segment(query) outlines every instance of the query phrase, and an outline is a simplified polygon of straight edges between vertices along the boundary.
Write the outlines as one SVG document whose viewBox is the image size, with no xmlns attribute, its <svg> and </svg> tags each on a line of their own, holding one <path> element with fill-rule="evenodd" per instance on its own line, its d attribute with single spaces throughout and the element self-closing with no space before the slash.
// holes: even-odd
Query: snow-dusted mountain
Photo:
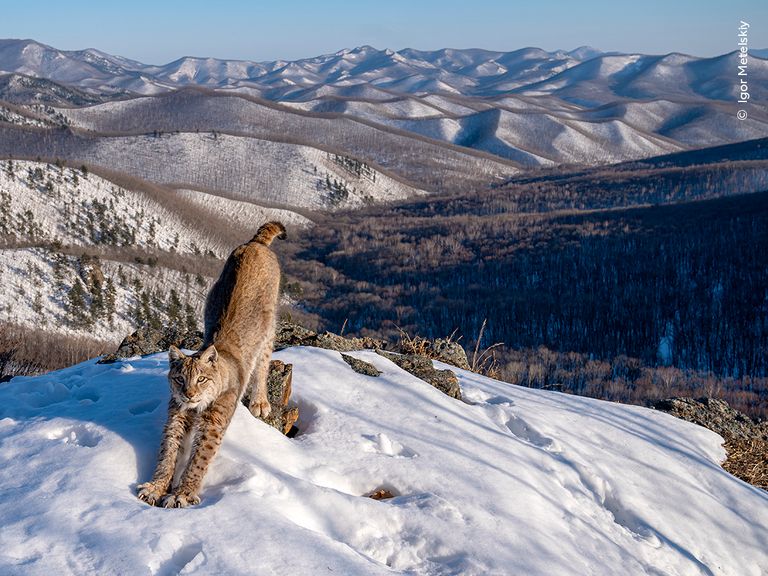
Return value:
<svg viewBox="0 0 768 576">
<path fill-rule="evenodd" d="M 677 95 L 727 101 L 735 97 L 737 88 L 732 76 L 737 56 L 735 52 L 712 58 L 699 58 L 681 54 L 655 55 L 604 53 L 587 46 L 567 52 L 525 48 L 509 52 L 474 49 L 445 49 L 430 51 L 407 49 L 395 51 L 364 46 L 301 60 L 262 62 L 185 57 L 163 65 L 148 65 L 96 50 L 64 51 L 29 40 L 0 40 L 0 73 L 13 73 L 42 78 L 96 92 L 124 91 L 139 94 L 151 94 L 189 85 L 246 90 L 274 100 L 306 100 L 320 94 L 312 93 L 325 87 L 342 96 L 349 86 L 368 85 L 373 89 L 367 95 L 385 99 L 388 93 L 420 94 L 441 92 L 480 97 L 491 97 L 512 92 L 566 95 L 575 101 L 592 91 L 600 91 L 603 101 L 610 96 L 637 99 L 668 97 Z M 754 51 L 750 60 L 750 86 L 756 100 L 765 96 L 768 77 L 765 60 Z"/>
<path fill-rule="evenodd" d="M 428 190 L 441 189 L 475 171 L 475 160 L 455 155 L 455 147 L 496 156 L 523 168 L 572 163 L 601 164 L 762 137 L 768 132 L 768 61 L 755 56 L 749 59 L 749 119 L 736 118 L 736 53 L 705 59 L 681 54 L 655 55 L 603 53 L 586 46 L 569 52 L 526 48 L 510 52 L 473 49 L 412 50 L 380 50 L 367 46 L 295 61 L 254 62 L 185 57 L 164 65 L 147 65 L 94 50 L 63 51 L 28 40 L 0 40 L 0 98 L 18 105 L 56 105 L 57 113 L 70 119 L 72 128 L 110 133 L 203 130 L 295 141 L 328 151 L 345 152 L 413 182 L 413 167 L 404 166 L 413 156 L 399 152 L 403 145 L 424 158 L 443 156 L 439 178 L 415 179 L 414 185 Z M 188 107 L 189 97 L 167 100 L 161 97 L 195 87 L 204 106 Z M 372 138 L 371 129 L 421 138 L 421 142 L 403 141 L 392 147 L 392 136 Z M 473 186 L 487 174 L 492 182 L 506 167 L 481 168 Z M 42 149 L 26 156 L 56 156 Z M 76 161 L 92 161 L 91 153 L 77 156 Z M 333 117 L 334 130 L 321 126 Z M 448 166 L 458 166 L 454 173 L 442 173 Z M 221 95 L 234 97 L 224 107 Z M 451 152 L 433 147 L 454 146 Z M 425 148 L 425 138 L 434 144 Z M 361 140 L 374 146 L 359 146 Z"/>
<path fill-rule="evenodd" d="M 104 92 L 124 90 L 142 94 L 151 94 L 177 87 L 195 85 L 223 88 L 250 87 L 273 99 L 291 99 L 291 94 L 312 85 L 336 85 L 340 87 L 361 83 L 407 92 L 415 90 L 443 87 L 445 91 L 487 96 L 501 85 L 507 90 L 510 82 L 519 85 L 544 78 L 592 57 L 599 52 L 585 47 L 571 52 L 547 52 L 537 49 L 524 49 L 509 53 L 477 49 L 424 51 L 407 49 L 397 52 L 365 46 L 297 61 L 254 62 L 208 58 L 184 57 L 164 65 L 148 65 L 94 50 L 64 51 L 30 40 L 0 40 L 0 73 L 17 73 Z"/>
<path fill-rule="evenodd" d="M 135 498 L 136 486 L 151 476 L 169 397 L 166 353 L 101 366 L 92 361 L 35 378 L 17 377 L 0 388 L 0 515 L 3 519 L 0 573 L 35 575 L 58 574 L 373 574 L 579 576 L 658 575 L 759 576 L 768 572 L 768 495 L 721 470 L 722 439 L 712 432 L 652 410 L 514 386 L 449 367 L 458 374 L 465 402 L 454 400 L 371 351 L 352 353 L 383 371 L 378 378 L 355 373 L 336 352 L 314 348 L 290 348 L 274 355 L 293 366 L 293 397 L 300 407 L 299 433 L 293 440 L 254 418 L 240 405 L 206 478 L 200 506 L 184 509 L 153 508 Z M 383 488 L 395 497 L 378 501 L 365 496 Z"/>
</svg>

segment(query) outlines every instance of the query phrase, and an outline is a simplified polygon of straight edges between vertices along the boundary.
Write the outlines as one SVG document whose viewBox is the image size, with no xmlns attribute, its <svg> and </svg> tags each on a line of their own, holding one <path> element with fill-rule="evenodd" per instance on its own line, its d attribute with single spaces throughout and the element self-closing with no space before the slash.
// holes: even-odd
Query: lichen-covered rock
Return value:
<svg viewBox="0 0 768 576">
<path fill-rule="evenodd" d="M 341 353 L 342 359 L 356 372 L 368 376 L 377 377 L 382 373 L 373 364 L 353 357 L 343 353 Z"/>
<path fill-rule="evenodd" d="M 185 331 L 173 326 L 168 326 L 158 329 L 154 329 L 147 326 L 143 326 L 124 339 L 115 352 L 103 356 L 98 362 L 102 364 L 112 363 L 126 358 L 151 354 L 167 350 L 172 345 L 181 348 L 195 350 L 201 348 L 203 335 L 200 331 L 194 332 Z"/>
<path fill-rule="evenodd" d="M 437 339 L 429 343 L 426 355 L 430 357 L 465 370 L 471 370 L 466 353 L 463 347 L 454 341 L 446 339 Z"/>
<path fill-rule="evenodd" d="M 365 349 L 386 348 L 386 341 L 368 337 L 356 338 L 347 338 L 329 332 L 317 333 L 289 322 L 281 321 L 277 327 L 274 348 L 276 350 L 293 346 L 310 346 L 343 352 Z"/>
<path fill-rule="evenodd" d="M 259 417 L 262 421 L 275 428 L 284 434 L 288 434 L 295 423 L 298 419 L 299 413 L 298 407 L 290 404 L 290 398 L 292 391 L 292 364 L 286 364 L 278 360 L 271 360 L 270 369 L 267 382 L 268 396 L 271 407 L 271 411 L 268 417 Z M 245 406 L 249 405 L 249 391 L 247 391 L 242 400 Z"/>
<path fill-rule="evenodd" d="M 713 431 L 727 439 L 735 438 L 745 440 L 761 436 L 760 427 L 746 415 L 734 409 L 723 400 L 712 398 L 672 398 L 657 401 L 653 404 L 654 408 L 671 414 L 681 419 L 700 425 Z"/>
<path fill-rule="evenodd" d="M 461 391 L 457 377 L 451 370 L 439 370 L 435 369 L 430 358 L 424 356 L 412 354 L 396 354 L 380 350 L 376 350 L 377 353 L 393 362 L 401 368 L 419 378 L 430 384 L 442 392 L 458 400 L 462 399 Z"/>
<path fill-rule="evenodd" d="M 277 350 L 293 346 L 301 346 L 312 340 L 316 333 L 310 330 L 289 322 L 282 321 L 277 324 L 274 345 L 274 349 Z"/>
<path fill-rule="evenodd" d="M 713 431 L 723 437 L 727 458 L 722 467 L 727 471 L 754 486 L 768 490 L 768 422 L 755 423 L 746 415 L 734 409 L 722 400 L 710 398 L 695 399 L 691 398 L 673 398 L 658 401 L 653 404 L 656 409 L 667 412 L 681 419 L 700 425 Z"/>
</svg>

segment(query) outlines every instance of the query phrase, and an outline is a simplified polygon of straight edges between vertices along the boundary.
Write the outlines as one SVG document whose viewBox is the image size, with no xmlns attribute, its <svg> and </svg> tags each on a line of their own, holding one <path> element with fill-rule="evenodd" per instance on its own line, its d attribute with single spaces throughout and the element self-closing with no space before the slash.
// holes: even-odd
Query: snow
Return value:
<svg viewBox="0 0 768 576">
<path fill-rule="evenodd" d="M 300 407 L 299 435 L 290 440 L 239 408 L 204 484 L 201 506 L 187 509 L 153 509 L 135 498 L 135 486 L 151 476 L 168 400 L 165 353 L 102 366 L 92 361 L 36 378 L 16 378 L 0 388 L 0 507 L 0 572 L 10 574 L 441 574 L 609 575 L 620 574 L 757 576 L 768 572 L 768 494 L 731 477 L 718 466 L 724 455 L 719 436 L 652 410 L 516 387 L 457 369 L 466 402 L 454 401 L 371 351 L 352 353 L 384 371 L 378 379 L 354 373 L 335 351 L 292 347 L 273 356 L 294 365 L 293 397 Z M 364 496 L 382 487 L 396 497 L 378 502 Z"/>
<path fill-rule="evenodd" d="M 84 174 L 80 168 L 62 167 L 41 162 L 17 160 L 0 160 L 0 190 L 10 196 L 9 212 L 11 233 L 37 241 L 50 241 L 56 238 L 64 243 L 95 246 L 94 236 L 99 237 L 106 226 L 95 225 L 95 231 L 92 235 L 87 225 L 87 213 L 93 211 L 93 202 L 108 206 L 109 223 L 113 228 L 122 223 L 122 228 L 135 234 L 133 243 L 121 238 L 117 245 L 154 246 L 167 250 L 174 246 L 175 236 L 179 235 L 179 252 L 192 253 L 190 245 L 196 243 L 203 249 L 225 254 L 229 248 L 214 238 L 215 233 L 189 229 L 189 224 L 178 215 L 145 192 L 127 189 L 93 173 Z M 24 211 L 30 211 L 40 231 L 31 238 L 15 225 Z M 156 230 L 150 233 L 151 222 L 156 224 Z"/>
<path fill-rule="evenodd" d="M 113 279 L 115 290 L 115 314 L 111 323 L 103 322 L 80 328 L 72 327 L 67 321 L 67 292 L 78 276 L 75 256 L 63 259 L 62 285 L 56 281 L 55 263 L 58 256 L 43 248 L 0 249 L 0 269 L 4 270 L 4 280 L 0 287 L 0 322 L 62 334 L 86 336 L 108 342 L 120 341 L 119 335 L 129 334 L 135 330 L 136 321 L 130 312 L 138 300 L 135 282 L 140 279 L 143 289 L 166 296 L 172 289 L 200 315 L 208 288 L 208 279 L 201 286 L 195 283 L 191 274 L 163 267 L 152 267 L 131 262 L 123 262 L 101 259 L 100 266 L 106 278 Z M 119 280 L 122 274 L 127 279 L 123 285 Z"/>
<path fill-rule="evenodd" d="M 180 189 L 176 191 L 179 197 L 183 197 L 190 202 L 203 208 L 206 212 L 218 215 L 222 220 L 226 220 L 245 229 L 253 228 L 254 222 L 265 222 L 271 220 L 277 220 L 285 224 L 306 227 L 310 226 L 311 222 L 308 218 L 290 210 L 263 207 L 250 202 L 231 199 L 218 195 L 192 190 Z"/>
</svg>

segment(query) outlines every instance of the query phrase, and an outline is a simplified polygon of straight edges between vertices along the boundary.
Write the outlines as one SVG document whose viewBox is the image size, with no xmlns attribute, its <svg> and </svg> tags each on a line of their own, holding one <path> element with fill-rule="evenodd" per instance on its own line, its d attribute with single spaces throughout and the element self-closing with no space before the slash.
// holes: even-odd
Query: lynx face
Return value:
<svg viewBox="0 0 768 576">
<path fill-rule="evenodd" d="M 214 400 L 219 396 L 223 387 L 217 364 L 218 360 L 218 353 L 213 345 L 208 348 L 191 356 L 184 355 L 181 351 L 174 347 L 169 350 L 170 366 L 168 377 L 172 396 L 183 409 L 196 409 L 201 412 Z"/>
</svg>

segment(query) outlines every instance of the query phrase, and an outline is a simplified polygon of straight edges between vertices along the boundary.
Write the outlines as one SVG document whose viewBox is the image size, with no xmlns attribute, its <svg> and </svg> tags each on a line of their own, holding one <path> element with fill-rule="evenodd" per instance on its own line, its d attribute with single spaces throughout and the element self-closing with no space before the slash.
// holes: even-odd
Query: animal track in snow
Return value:
<svg viewBox="0 0 768 576">
<path fill-rule="evenodd" d="M 595 504 L 608 514 L 614 523 L 627 531 L 637 540 L 645 543 L 654 548 L 660 548 L 662 543 L 657 532 L 643 521 L 637 513 L 623 503 L 615 493 L 610 482 L 583 464 L 564 457 L 560 454 L 561 461 L 569 466 L 576 474 L 578 481 L 587 497 L 593 500 Z"/>
<path fill-rule="evenodd" d="M 168 576 L 180 574 L 184 570 L 206 561 L 202 543 L 194 538 L 173 533 L 169 533 L 156 538 L 151 547 L 154 552 L 166 557 L 166 560 L 154 561 L 149 564 L 150 571 L 157 576 Z"/>
<path fill-rule="evenodd" d="M 413 458 L 419 454 L 404 446 L 400 443 L 383 433 L 371 435 L 362 435 L 367 442 L 363 445 L 363 449 L 368 452 L 379 453 L 388 456 L 398 458 Z"/>
<path fill-rule="evenodd" d="M 503 396 L 493 396 L 486 399 L 484 403 L 491 405 L 495 405 L 514 406 L 514 402 L 513 400 Z"/>
<path fill-rule="evenodd" d="M 80 402 L 88 402 L 95 403 L 100 399 L 100 395 L 98 391 L 92 388 L 83 388 L 77 390 L 74 395 Z"/>
<path fill-rule="evenodd" d="M 128 410 L 132 415 L 138 415 L 153 412 L 160 404 L 160 400 L 156 399 L 146 400 L 147 401 L 140 402 L 129 407 Z"/>
<path fill-rule="evenodd" d="M 557 442 L 551 438 L 545 436 L 536 430 L 520 417 L 512 415 L 510 419 L 506 422 L 507 429 L 515 436 L 522 440 L 539 448 L 555 453 L 561 452 L 561 449 Z"/>
<path fill-rule="evenodd" d="M 74 426 L 53 432 L 48 435 L 48 438 L 52 440 L 60 440 L 66 443 L 84 447 L 96 447 L 102 439 L 102 435 L 96 430 L 92 429 L 89 426 L 82 424 Z"/>
</svg>

